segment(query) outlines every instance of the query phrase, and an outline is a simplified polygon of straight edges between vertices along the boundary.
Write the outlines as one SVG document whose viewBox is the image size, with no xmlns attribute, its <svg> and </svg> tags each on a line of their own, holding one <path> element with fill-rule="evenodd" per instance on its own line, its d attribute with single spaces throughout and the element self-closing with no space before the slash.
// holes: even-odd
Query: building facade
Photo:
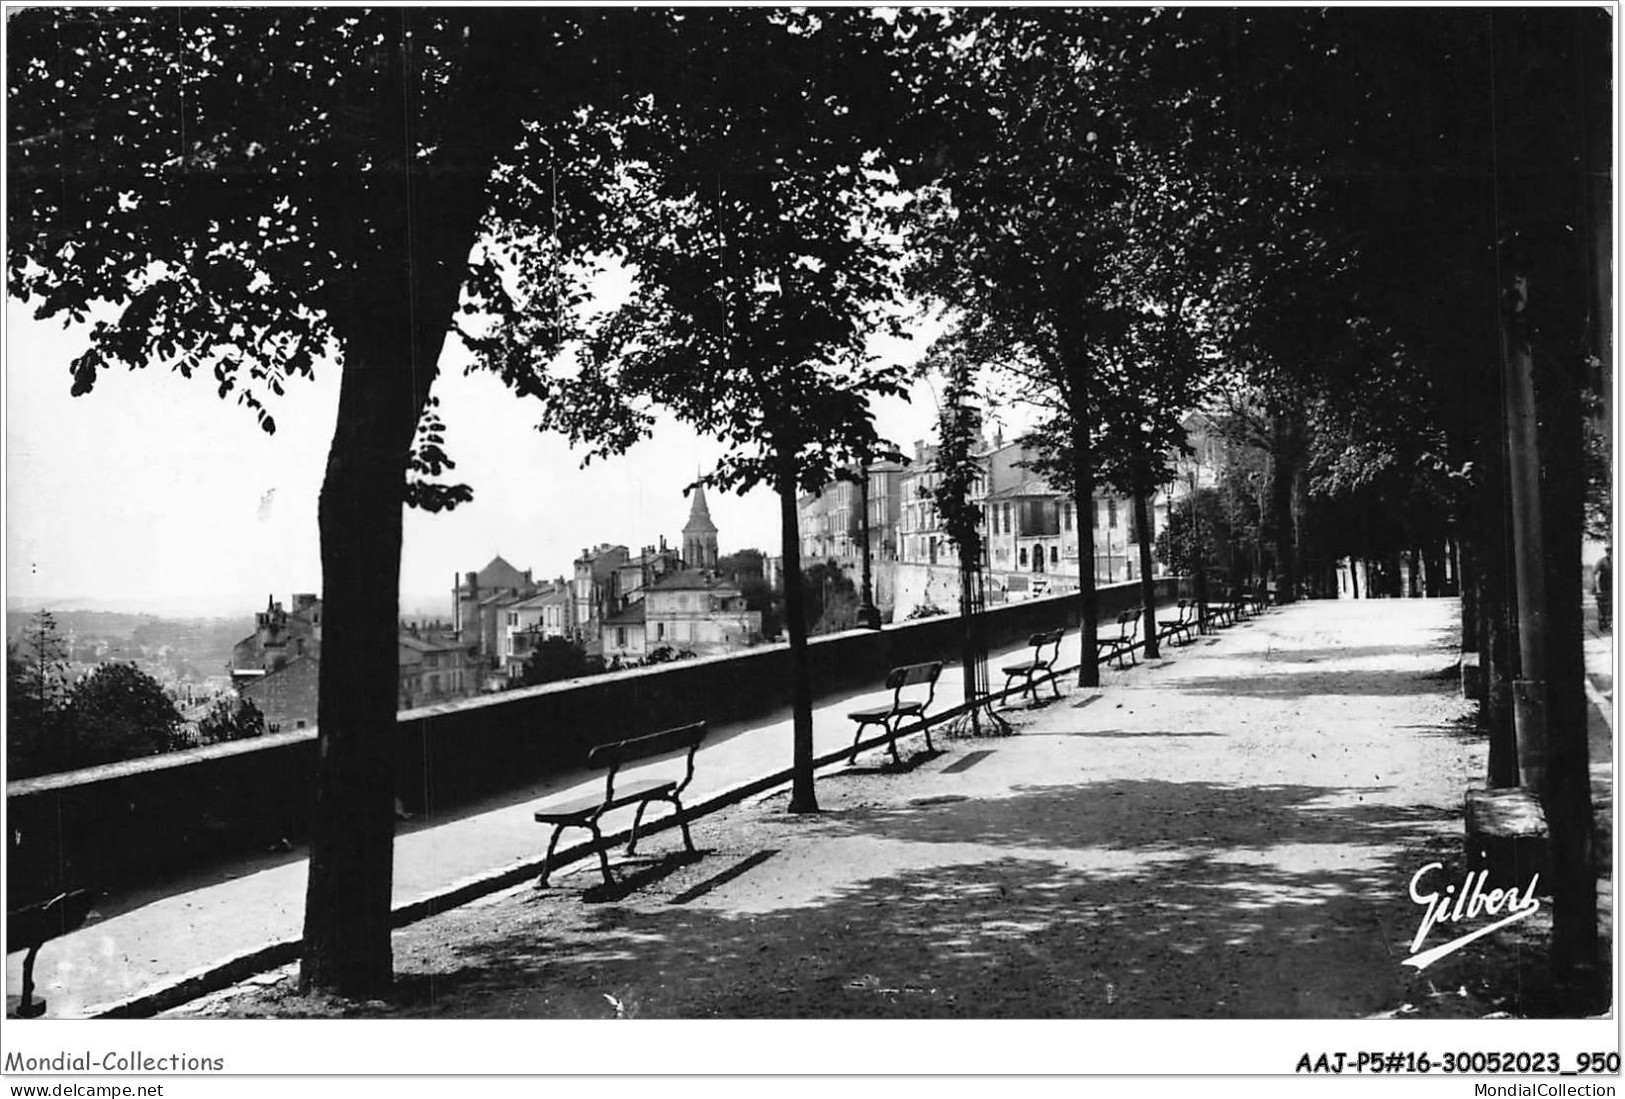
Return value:
<svg viewBox="0 0 1625 1099">
<path fill-rule="evenodd" d="M 481 570 L 465 573 L 453 589 L 454 609 L 453 626 L 457 637 L 471 646 L 472 662 L 467 671 L 482 681 L 472 685 L 477 691 L 488 684 L 498 686 L 505 676 L 505 643 L 511 608 L 542 592 L 544 586 L 537 583 L 530 569 L 520 571 L 498 555 Z"/>
<path fill-rule="evenodd" d="M 686 569 L 662 578 L 649 588 L 644 599 L 644 641 L 650 651 L 664 646 L 698 655 L 710 655 L 736 651 L 761 641 L 761 612 L 748 610 L 742 593 L 733 583 L 707 570 Z"/>
<path fill-rule="evenodd" d="M 469 645 L 451 634 L 437 635 L 414 628 L 402 632 L 398 640 L 399 683 L 398 708 L 403 710 L 433 705 L 474 694 L 487 674 L 486 670 Z"/>
<path fill-rule="evenodd" d="M 322 602 L 316 595 L 303 593 L 293 595 L 292 611 L 285 611 L 280 603 L 269 599 L 267 609 L 256 616 L 256 632 L 234 645 L 231 670 L 231 686 L 239 696 L 253 701 L 264 715 L 268 732 L 314 728 L 318 721 Z M 398 706 L 403 709 L 465 697 L 478 690 L 485 669 L 470 640 L 461 639 L 453 628 L 423 628 L 415 625 L 402 627 L 398 640 L 399 689 Z"/>
<path fill-rule="evenodd" d="M 506 609 L 502 650 L 504 673 L 510 685 L 517 683 L 522 676 L 524 664 L 543 641 L 556 638 L 574 641 L 572 586 L 560 577 L 536 595 L 516 603 Z"/>
<path fill-rule="evenodd" d="M 266 610 L 257 613 L 255 633 L 237 643 L 233 649 L 230 671 L 234 680 L 252 678 L 275 671 L 304 656 L 319 657 L 322 632 L 321 598 L 311 593 L 296 593 L 292 598 L 292 611 L 285 610 L 281 603 L 268 596 Z"/>
<path fill-rule="evenodd" d="M 1037 453 L 1017 443 L 996 442 L 977 455 L 982 471 L 971 491 L 972 502 L 980 509 L 984 567 L 989 575 L 991 598 L 1074 591 L 1081 575 L 1081 523 L 1090 522 L 1094 538 L 1093 573 L 1098 584 L 1137 579 L 1140 567 L 1131 500 L 1109 492 L 1096 492 L 1092 508 L 1080 511 L 1072 497 L 1029 468 Z M 931 498 L 942 477 L 936 467 L 937 448 L 916 443 L 916 462 L 900 477 L 901 512 L 897 540 L 897 561 L 906 565 L 957 567 L 957 554 Z M 1166 503 L 1160 492 L 1153 504 L 1153 533 L 1165 518 Z"/>
<path fill-rule="evenodd" d="M 574 563 L 572 628 L 577 642 L 590 654 L 600 653 L 604 621 L 618 610 L 620 571 L 630 557 L 629 551 L 622 545 L 601 544 L 583 551 Z"/>
</svg>

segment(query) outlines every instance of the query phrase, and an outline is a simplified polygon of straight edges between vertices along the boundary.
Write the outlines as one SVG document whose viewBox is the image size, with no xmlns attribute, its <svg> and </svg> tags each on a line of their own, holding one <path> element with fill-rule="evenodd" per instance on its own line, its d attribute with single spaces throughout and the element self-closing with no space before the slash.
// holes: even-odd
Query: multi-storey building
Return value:
<svg viewBox="0 0 1625 1099">
<path fill-rule="evenodd" d="M 687 569 L 663 577 L 649 588 L 643 601 L 645 643 L 651 650 L 664 645 L 701 655 L 728 652 L 747 647 L 761 639 L 761 612 L 748 610 L 742 593 L 732 582 L 706 570 Z"/>
<path fill-rule="evenodd" d="M 872 464 L 867 467 L 868 492 L 867 496 L 868 538 L 871 553 L 877 561 L 895 560 L 897 532 L 900 522 L 903 497 L 900 485 L 906 468 L 897 462 L 886 461 Z"/>
<path fill-rule="evenodd" d="M 453 589 L 454 607 L 453 625 L 458 637 L 472 646 L 473 658 L 481 669 L 469 668 L 470 675 L 500 683 L 504 673 L 506 633 L 514 606 L 540 593 L 543 589 L 533 578 L 531 570 L 520 571 L 499 555 L 479 571 L 466 573 Z"/>
<path fill-rule="evenodd" d="M 292 611 L 284 611 L 281 604 L 269 599 L 267 609 L 256 616 L 256 632 L 233 647 L 232 685 L 239 695 L 254 702 L 265 717 L 268 732 L 313 728 L 318 717 L 321 646 L 322 601 L 314 594 L 294 594 Z M 399 680 L 398 703 L 402 709 L 442 702 L 472 694 L 478 688 L 485 669 L 475 652 L 474 642 L 459 637 L 455 630 L 402 626 L 398 641 Z"/>
<path fill-rule="evenodd" d="M 251 679 L 273 672 L 303 656 L 319 656 L 322 636 L 321 598 L 311 593 L 296 593 L 292 599 L 293 611 L 286 611 L 280 602 L 269 596 L 266 609 L 256 614 L 256 633 L 238 642 L 233 648 L 231 671 L 234 681 Z"/>
<path fill-rule="evenodd" d="M 617 567 L 615 595 L 619 602 L 641 599 L 643 590 L 662 577 L 685 567 L 685 561 L 676 550 L 667 546 L 663 535 L 658 544 L 644 547 L 638 556 L 629 558 Z M 706 545 L 701 538 L 695 547 L 708 555 L 715 566 L 715 544 Z"/>
<path fill-rule="evenodd" d="M 597 649 L 607 660 L 640 660 L 662 647 L 695 654 L 731 651 L 761 640 L 761 612 L 747 610 L 742 592 L 732 581 L 718 574 L 718 530 L 710 515 L 702 486 L 694 488 L 689 518 L 683 530 L 684 553 L 679 557 L 662 538 L 657 546 L 647 546 L 639 557 L 620 561 L 598 625 Z M 764 558 L 763 566 L 770 583 L 777 570 L 778 560 Z"/>
<path fill-rule="evenodd" d="M 871 557 L 879 562 L 894 558 L 896 539 L 903 503 L 901 488 L 906 469 L 896 462 L 875 462 L 866 467 L 855 466 L 817 492 L 798 497 L 798 524 L 803 560 L 810 563 L 834 558 L 845 567 L 856 565 L 862 554 L 865 514 Z M 859 478 L 867 479 L 867 508 L 865 512 L 864 487 Z"/>
<path fill-rule="evenodd" d="M 483 665 L 472 658 L 471 646 L 449 633 L 439 635 L 413 627 L 402 632 L 398 640 L 399 684 L 398 706 L 402 710 L 428 706 L 469 696 L 482 684 L 478 681 L 486 674 Z"/>
<path fill-rule="evenodd" d="M 936 463 L 938 448 L 917 440 L 913 462 L 898 478 L 898 518 L 895 555 L 898 561 L 913 564 L 944 564 L 952 562 L 953 552 L 931 495 L 941 482 L 941 475 Z"/>
<path fill-rule="evenodd" d="M 983 471 L 970 495 L 982 514 L 983 563 L 997 592 L 1028 593 L 1075 590 L 1080 571 L 1081 523 L 1088 519 L 1094 536 L 1094 574 L 1098 583 L 1135 579 L 1139 572 L 1138 547 L 1132 524 L 1132 507 L 1126 498 L 1107 492 L 1097 493 L 1087 516 L 1081 513 L 1069 495 L 1029 468 L 1036 455 L 1029 447 L 1000 441 L 977 456 Z M 901 478 L 901 517 L 897 541 L 898 560 L 906 565 L 957 566 L 957 556 L 930 496 L 942 479 L 936 467 L 937 449 L 918 442 L 915 463 Z M 1159 499 L 1152 510 L 1159 516 L 1166 508 Z"/>
<path fill-rule="evenodd" d="M 620 570 L 631 557 L 627 548 L 620 545 L 601 544 L 591 549 L 584 549 L 574 563 L 572 628 L 576 639 L 589 653 L 599 653 L 605 619 L 619 609 Z"/>
<path fill-rule="evenodd" d="M 502 652 L 505 676 L 510 684 L 518 682 L 522 674 L 524 664 L 543 641 L 554 638 L 573 639 L 573 606 L 572 587 L 562 577 L 536 595 L 507 607 Z"/>
</svg>

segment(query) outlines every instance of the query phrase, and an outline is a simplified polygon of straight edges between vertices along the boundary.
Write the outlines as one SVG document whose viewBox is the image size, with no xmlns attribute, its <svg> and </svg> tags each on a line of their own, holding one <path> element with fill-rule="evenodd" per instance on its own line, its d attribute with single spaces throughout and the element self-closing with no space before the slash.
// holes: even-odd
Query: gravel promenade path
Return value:
<svg viewBox="0 0 1625 1099">
<path fill-rule="evenodd" d="M 790 816 L 782 790 L 704 818 L 693 827 L 701 858 L 681 858 L 679 838 L 665 831 L 619 867 L 620 888 L 605 890 L 592 861 L 555 875 L 551 888 L 517 887 L 397 932 L 397 999 L 366 1004 L 295 996 L 290 968 L 170 1012 L 183 1017 L 356 1016 L 467 1018 L 1355 1018 L 1381 1015 L 1474 1017 L 1511 1009 L 1550 928 L 1544 912 L 1471 945 L 1420 973 L 1404 966 L 1422 911 L 1407 895 L 1413 873 L 1441 861 L 1440 885 L 1462 875 L 1463 795 L 1483 780 L 1486 753 L 1456 679 L 1457 604 L 1452 600 L 1310 602 L 1279 609 L 1125 671 L 1109 670 L 1100 689 L 1069 688 L 1046 707 L 1007 710 L 1018 736 L 939 740 L 931 758 L 916 737 L 909 769 L 889 772 L 876 752 L 819 774 L 819 815 Z M 1595 765 L 1602 834 L 1612 827 L 1608 756 Z"/>
</svg>

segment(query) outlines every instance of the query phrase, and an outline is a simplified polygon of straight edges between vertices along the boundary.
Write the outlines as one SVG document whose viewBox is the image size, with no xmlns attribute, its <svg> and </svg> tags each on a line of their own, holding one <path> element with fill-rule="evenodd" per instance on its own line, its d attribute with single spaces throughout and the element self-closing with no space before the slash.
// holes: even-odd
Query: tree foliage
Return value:
<svg viewBox="0 0 1625 1099">
<path fill-rule="evenodd" d="M 583 676 L 602 670 L 602 661 L 594 668 L 582 647 L 564 638 L 551 637 L 542 640 L 524 662 L 521 681 L 523 686 L 533 686 Z"/>
<path fill-rule="evenodd" d="M 834 559 L 811 564 L 802 572 L 802 584 L 810 634 L 834 633 L 855 628 L 858 624 L 859 595 L 855 583 Z"/>
<path fill-rule="evenodd" d="M 70 692 L 68 677 L 68 648 L 50 611 L 42 610 L 31 616 L 21 639 L 8 640 L 6 714 L 7 738 L 7 773 L 13 779 L 70 768 L 73 764 L 62 736 L 62 719 Z"/>
<path fill-rule="evenodd" d="M 1233 535 L 1226 504 L 1218 491 L 1202 487 L 1194 495 L 1184 495 L 1171 504 L 1166 525 L 1155 535 L 1154 550 L 1155 558 L 1178 575 L 1194 575 L 1200 568 L 1211 576 L 1225 576 L 1229 571 L 1228 549 L 1232 544 Z"/>
<path fill-rule="evenodd" d="M 153 678 L 130 663 L 111 662 L 100 665 L 73 687 L 64 715 L 64 727 L 73 767 L 83 767 L 160 754 L 183 744 L 182 719 L 171 698 Z"/>
<path fill-rule="evenodd" d="M 677 95 L 654 94 L 619 124 L 615 185 L 607 193 L 618 226 L 611 254 L 635 281 L 629 300 L 587 324 L 569 372 L 553 371 L 544 354 L 553 321 L 535 294 L 512 312 L 506 341 L 483 349 L 548 397 L 546 421 L 596 456 L 617 453 L 647 433 L 661 408 L 724 445 L 724 454 L 703 483 L 740 492 L 762 484 L 780 495 L 795 719 L 795 811 L 813 811 L 810 702 L 795 503 L 798 492 L 818 490 L 843 466 L 896 454 L 874 431 L 871 401 L 904 393 L 901 369 L 875 364 L 867 352 L 868 337 L 885 322 L 895 289 L 899 242 L 881 218 L 896 172 L 886 159 L 899 135 L 891 76 L 898 33 L 889 21 L 855 10 L 776 11 L 757 16 L 711 9 L 688 17 L 703 37 L 706 62 L 676 76 Z"/>
<path fill-rule="evenodd" d="M 266 726 L 264 716 L 252 699 L 234 695 L 227 695 L 216 699 L 199 722 L 197 730 L 199 744 L 209 744 L 257 738 L 265 734 Z"/>
<path fill-rule="evenodd" d="M 766 555 L 758 549 L 746 549 L 719 558 L 717 572 L 729 578 L 739 589 L 744 599 L 747 610 L 762 614 L 762 633 L 765 638 L 777 637 L 781 628 L 783 612 L 782 605 L 782 592 L 769 583 L 766 577 Z"/>
<path fill-rule="evenodd" d="M 319 505 L 327 644 L 320 690 L 320 741 L 302 982 L 354 995 L 378 995 L 390 985 L 389 918 L 394 808 L 392 748 L 401 504 L 443 508 L 466 498 L 469 490 L 437 480 L 451 466 L 431 391 L 444 341 L 461 306 L 494 311 L 502 290 L 476 245 L 485 229 L 497 244 L 518 247 L 539 238 L 584 252 L 603 245 L 604 219 L 593 217 L 593 157 L 611 140 L 601 116 L 642 94 L 635 79 L 673 66 L 643 63 L 656 44 L 684 48 L 676 13 L 602 9 L 188 9 L 29 9 L 8 20 L 8 289 L 42 315 L 88 324 L 86 351 L 73 364 L 74 393 L 87 392 L 107 367 L 160 365 L 207 379 L 273 430 L 272 400 L 326 354 L 342 363 L 338 419 Z M 578 198 L 568 223 L 553 218 L 559 194 Z M 582 172 L 559 171 L 565 157 Z"/>
</svg>

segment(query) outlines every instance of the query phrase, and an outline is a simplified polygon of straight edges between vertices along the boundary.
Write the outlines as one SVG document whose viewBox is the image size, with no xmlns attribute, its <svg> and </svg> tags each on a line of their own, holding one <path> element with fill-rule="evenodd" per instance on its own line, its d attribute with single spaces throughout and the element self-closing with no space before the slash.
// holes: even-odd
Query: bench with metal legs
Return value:
<svg viewBox="0 0 1625 1099">
<path fill-rule="evenodd" d="M 942 669 L 941 661 L 894 667 L 887 675 L 886 688 L 894 693 L 889 705 L 863 709 L 848 713 L 848 718 L 856 723 L 854 739 L 848 762 L 855 764 L 859 745 L 865 729 L 872 725 L 879 725 L 887 732 L 889 750 L 895 764 L 902 764 L 896 742 L 898 729 L 904 719 L 910 717 L 922 718 L 934 699 L 934 690 Z M 927 750 L 933 750 L 928 725 L 925 730 Z M 922 686 L 925 693 L 920 697 Z"/>
<path fill-rule="evenodd" d="M 535 810 L 535 821 L 555 826 L 538 884 L 546 886 L 553 864 L 553 857 L 563 830 L 574 826 L 590 831 L 606 885 L 614 884 L 600 823 L 602 816 L 615 809 L 636 804 L 637 808 L 626 853 L 634 854 L 644 814 L 654 801 L 670 802 L 678 819 L 687 852 L 696 852 L 679 798 L 694 776 L 694 756 L 707 731 L 706 723 L 699 722 L 636 738 L 600 745 L 588 753 L 587 764 L 591 769 L 607 768 L 604 793 L 599 797 L 580 798 Z M 677 752 L 685 752 L 683 777 L 642 779 L 616 786 L 621 768 Z"/>
</svg>

